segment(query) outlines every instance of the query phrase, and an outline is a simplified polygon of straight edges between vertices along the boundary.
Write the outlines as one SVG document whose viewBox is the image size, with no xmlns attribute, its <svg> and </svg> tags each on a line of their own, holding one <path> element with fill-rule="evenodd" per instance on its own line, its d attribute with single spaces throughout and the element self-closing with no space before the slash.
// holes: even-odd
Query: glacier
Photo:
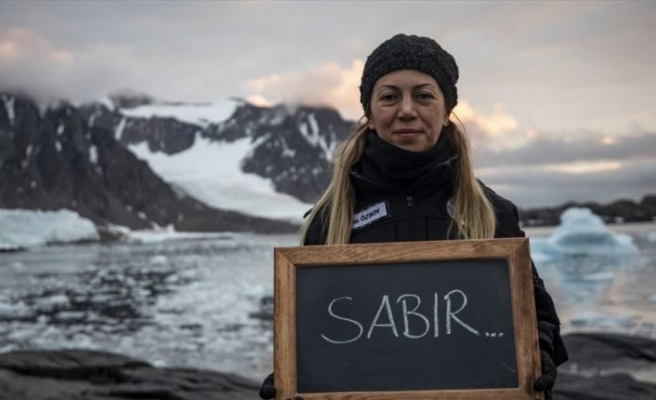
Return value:
<svg viewBox="0 0 656 400">
<path fill-rule="evenodd" d="M 197 136 L 193 146 L 181 152 L 172 155 L 151 152 L 146 142 L 133 145 L 129 145 L 129 149 L 140 159 L 147 162 L 152 170 L 163 179 L 184 192 L 209 206 L 260 217 L 278 219 L 298 223 L 302 223 L 304 213 L 310 209 L 313 205 L 304 203 L 290 195 L 277 192 L 271 181 L 258 175 L 244 172 L 240 169 L 241 161 L 252 148 L 251 138 L 242 138 L 231 143 L 223 142 L 216 142 Z"/>
<path fill-rule="evenodd" d="M 96 241 L 100 240 L 98 232 L 93 222 L 80 216 L 71 210 L 47 211 L 13 210 L 0 209 L 0 250 L 16 250 L 21 248 L 60 243 Z"/>
</svg>

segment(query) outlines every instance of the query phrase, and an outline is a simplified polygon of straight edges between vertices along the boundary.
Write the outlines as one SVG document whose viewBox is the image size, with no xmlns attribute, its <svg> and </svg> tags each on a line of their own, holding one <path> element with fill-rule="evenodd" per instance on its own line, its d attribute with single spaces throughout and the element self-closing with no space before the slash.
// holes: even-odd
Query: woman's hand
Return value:
<svg viewBox="0 0 656 400">
<path fill-rule="evenodd" d="M 265 378 L 259 391 L 259 395 L 261 399 L 269 400 L 274 399 L 276 394 L 276 390 L 274 385 L 274 381 L 273 372 Z"/>
<path fill-rule="evenodd" d="M 545 392 L 545 400 L 552 400 L 552 394 L 551 390 L 555 383 L 557 376 L 557 369 L 551 357 L 547 351 L 541 350 L 540 353 L 542 372 L 543 374 L 535 381 L 534 385 L 534 389 L 539 392 Z"/>
</svg>

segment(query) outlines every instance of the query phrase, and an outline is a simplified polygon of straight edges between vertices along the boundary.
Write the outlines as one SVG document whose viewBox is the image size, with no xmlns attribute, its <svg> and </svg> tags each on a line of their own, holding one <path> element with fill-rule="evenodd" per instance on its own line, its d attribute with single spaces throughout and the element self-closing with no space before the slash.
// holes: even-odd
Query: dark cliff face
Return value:
<svg viewBox="0 0 656 400">
<path fill-rule="evenodd" d="M 114 132 L 102 126 L 88 123 L 88 116 L 69 104 L 63 104 L 43 111 L 27 98 L 0 93 L 0 208 L 11 208 L 53 210 L 64 208 L 71 209 L 101 225 L 114 224 L 136 229 L 169 226 L 185 231 L 231 231 L 290 232 L 298 229 L 294 225 L 211 208 L 189 197 L 179 195 L 144 162 L 138 159 L 123 145 L 115 139 Z M 104 118 L 106 123 L 114 118 L 110 113 L 106 115 L 97 114 L 95 118 Z M 172 142 L 183 148 L 186 144 L 176 137 Z M 166 138 L 159 141 L 167 144 Z"/>
</svg>

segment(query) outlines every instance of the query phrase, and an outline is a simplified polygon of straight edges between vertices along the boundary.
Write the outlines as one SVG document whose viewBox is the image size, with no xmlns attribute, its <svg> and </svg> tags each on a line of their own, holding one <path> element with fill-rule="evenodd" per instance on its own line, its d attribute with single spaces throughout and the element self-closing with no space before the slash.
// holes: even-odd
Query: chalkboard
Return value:
<svg viewBox="0 0 656 400">
<path fill-rule="evenodd" d="M 464 241 L 450 241 L 281 248 L 275 249 L 275 384 L 280 398 L 328 399 L 471 398 L 520 399 L 536 399 L 532 386 L 539 373 L 539 363 L 528 238 Z"/>
</svg>

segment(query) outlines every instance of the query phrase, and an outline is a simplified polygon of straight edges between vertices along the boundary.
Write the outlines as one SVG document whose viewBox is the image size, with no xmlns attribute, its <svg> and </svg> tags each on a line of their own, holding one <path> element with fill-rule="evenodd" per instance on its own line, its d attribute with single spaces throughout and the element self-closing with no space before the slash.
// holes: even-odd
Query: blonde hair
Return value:
<svg viewBox="0 0 656 400">
<path fill-rule="evenodd" d="M 325 244 L 329 245 L 349 243 L 354 215 L 355 196 L 349 173 L 352 167 L 362 156 L 365 147 L 368 128 L 368 119 L 364 116 L 349 136 L 336 151 L 333 162 L 333 176 L 331 182 L 315 204 L 301 229 L 301 244 L 305 241 L 310 226 L 315 218 L 322 218 L 321 227 L 328 227 Z M 488 199 L 480 182 L 475 178 L 471 159 L 469 141 L 463 132 L 450 120 L 453 130 L 443 130 L 442 134 L 452 133 L 447 136 L 458 156 L 454 170 L 454 183 L 452 200 L 454 207 L 453 219 L 449 228 L 447 236 L 455 229 L 457 237 L 464 239 L 482 239 L 493 238 L 495 234 L 496 219 L 493 207 Z"/>
</svg>

